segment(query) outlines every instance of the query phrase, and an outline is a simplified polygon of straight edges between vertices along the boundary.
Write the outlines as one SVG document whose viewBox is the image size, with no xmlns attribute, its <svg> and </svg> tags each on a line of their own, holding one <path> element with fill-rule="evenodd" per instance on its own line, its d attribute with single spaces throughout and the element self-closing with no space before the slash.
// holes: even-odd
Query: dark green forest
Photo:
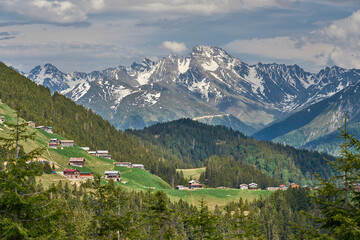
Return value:
<svg viewBox="0 0 360 240">
<path fill-rule="evenodd" d="M 221 156 L 231 156 L 236 161 L 243 164 L 254 166 L 267 175 L 286 183 L 292 182 L 296 182 L 302 185 L 308 184 L 313 185 L 316 171 L 320 176 L 327 178 L 333 175 L 332 169 L 327 164 L 325 158 L 332 161 L 334 157 L 313 151 L 295 149 L 294 147 L 277 144 L 265 141 L 260 141 L 246 136 L 240 132 L 229 129 L 223 126 L 211 126 L 188 119 L 182 119 L 160 124 L 156 124 L 143 130 L 127 130 L 128 133 L 138 136 L 144 141 L 149 142 L 157 146 L 161 149 L 167 150 L 187 164 L 191 166 L 195 165 L 199 167 L 208 165 L 210 161 L 204 161 L 214 155 Z M 214 173 L 205 173 L 210 176 Z M 234 179 L 228 179 L 230 182 Z"/>
</svg>

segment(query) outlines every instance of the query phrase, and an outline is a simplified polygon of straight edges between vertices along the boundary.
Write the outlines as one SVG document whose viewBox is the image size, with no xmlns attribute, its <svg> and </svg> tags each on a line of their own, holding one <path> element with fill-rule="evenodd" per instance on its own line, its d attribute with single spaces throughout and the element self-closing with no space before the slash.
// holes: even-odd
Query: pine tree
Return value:
<svg viewBox="0 0 360 240">
<path fill-rule="evenodd" d="M 55 227 L 56 220 L 60 218 L 61 208 L 53 208 L 56 204 L 56 200 L 52 198 L 52 194 L 56 191 L 54 187 L 44 191 L 40 185 L 40 188 L 35 180 L 35 176 L 40 176 L 43 172 L 42 165 L 36 164 L 31 162 L 41 153 L 42 149 L 35 149 L 29 152 L 25 153 L 20 142 L 26 141 L 35 137 L 36 132 L 31 132 L 27 129 L 27 125 L 19 116 L 20 108 L 16 108 L 17 112 L 16 124 L 7 124 L 10 130 L 7 136 L 0 138 L 1 147 L 5 149 L 8 153 L 5 159 L 3 159 L 3 164 L 0 174 L 0 239 L 13 239 L 36 238 L 45 235 L 52 236 L 56 236 L 58 233 Z"/>
<path fill-rule="evenodd" d="M 335 161 L 329 162 L 338 174 L 328 180 L 320 178 L 320 188 L 311 196 L 317 208 L 321 211 L 321 215 L 307 214 L 316 223 L 315 227 L 310 226 L 306 228 L 304 227 L 299 227 L 302 235 L 315 239 L 360 239 L 360 194 L 359 190 L 360 176 L 360 141 L 347 131 L 346 120 L 345 116 L 345 126 L 343 131 L 341 128 L 341 137 L 345 141 L 341 145 L 341 156 Z"/>
</svg>

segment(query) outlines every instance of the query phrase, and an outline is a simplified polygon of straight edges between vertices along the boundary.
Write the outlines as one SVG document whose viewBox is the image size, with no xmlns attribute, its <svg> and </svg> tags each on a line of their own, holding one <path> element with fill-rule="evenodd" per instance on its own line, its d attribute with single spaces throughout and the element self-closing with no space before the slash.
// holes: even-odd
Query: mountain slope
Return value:
<svg viewBox="0 0 360 240">
<path fill-rule="evenodd" d="M 187 163 L 195 164 L 198 166 L 203 166 L 205 160 L 213 155 L 224 156 L 232 156 L 236 161 L 247 164 L 253 165 L 268 175 L 280 179 L 284 182 L 289 182 L 294 181 L 303 184 L 312 182 L 314 171 L 318 172 L 322 177 L 328 177 L 332 171 L 323 158 L 334 159 L 326 154 L 303 150 L 297 150 L 292 147 L 260 141 L 245 136 L 240 132 L 231 130 L 222 126 L 211 126 L 188 119 L 181 119 L 161 124 L 156 124 L 143 130 L 127 130 L 128 133 L 136 135 L 142 139 L 174 154 Z"/>
<path fill-rule="evenodd" d="M 339 145 L 342 140 L 335 137 L 341 134 L 338 129 L 344 126 L 345 113 L 348 113 L 348 128 L 351 133 L 356 134 L 360 134 L 360 97 L 359 93 L 360 89 L 360 82 L 345 88 L 331 97 L 309 106 L 302 110 L 292 115 L 286 119 L 267 128 L 255 134 L 254 137 L 261 139 L 272 140 L 276 142 L 285 143 L 300 148 L 314 149 L 320 151 L 325 151 L 334 155 L 338 155 L 340 150 Z"/>
<path fill-rule="evenodd" d="M 239 123 L 235 125 L 236 129 L 248 134 L 252 133 L 253 129 L 259 129 L 270 123 L 280 119 L 297 110 L 331 96 L 346 87 L 360 80 L 360 70 L 354 69 L 348 70 L 337 67 L 326 68 L 315 74 L 306 72 L 297 65 L 291 66 L 276 64 L 263 64 L 249 65 L 231 56 L 221 48 L 199 45 L 194 47 L 191 53 L 183 59 L 173 54 L 157 61 L 145 59 L 140 63 L 135 63 L 128 67 L 121 66 L 91 73 L 77 73 L 65 74 L 48 63 L 43 67 L 36 67 L 26 75 L 35 82 L 49 87 L 52 92 L 58 91 L 82 105 L 93 110 L 108 120 L 118 129 L 135 128 L 142 128 L 158 122 L 162 122 L 182 118 L 199 118 L 210 115 L 224 115 L 229 114 L 238 119 Z"/>
</svg>

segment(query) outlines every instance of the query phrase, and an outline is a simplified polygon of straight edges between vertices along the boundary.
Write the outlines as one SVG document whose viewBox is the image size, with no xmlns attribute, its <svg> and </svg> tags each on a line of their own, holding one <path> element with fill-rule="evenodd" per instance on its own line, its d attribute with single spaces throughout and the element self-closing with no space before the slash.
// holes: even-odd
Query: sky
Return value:
<svg viewBox="0 0 360 240">
<path fill-rule="evenodd" d="M 0 0 L 0 61 L 26 72 L 38 65 L 52 63 L 62 71 L 69 73 L 74 71 L 89 72 L 119 66 L 128 66 L 145 58 L 156 60 L 167 56 L 171 53 L 181 56 L 187 56 L 194 46 L 200 44 L 223 48 L 232 56 L 237 57 L 248 64 L 265 63 L 278 63 L 290 65 L 296 64 L 310 72 L 316 72 L 325 67 L 335 65 L 346 68 L 360 68 L 360 0 Z"/>
</svg>

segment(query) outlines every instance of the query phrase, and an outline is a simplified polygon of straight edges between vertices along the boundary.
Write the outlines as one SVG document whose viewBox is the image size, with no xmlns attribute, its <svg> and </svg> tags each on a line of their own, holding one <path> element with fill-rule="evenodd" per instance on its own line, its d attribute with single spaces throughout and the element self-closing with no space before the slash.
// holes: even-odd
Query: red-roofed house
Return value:
<svg viewBox="0 0 360 240">
<path fill-rule="evenodd" d="M 76 179 L 80 178 L 80 171 L 76 169 L 65 169 L 63 172 L 64 176 L 68 178 L 76 178 Z"/>
<path fill-rule="evenodd" d="M 80 177 L 83 178 L 91 178 L 92 180 L 94 173 L 90 172 L 80 172 Z"/>
</svg>

